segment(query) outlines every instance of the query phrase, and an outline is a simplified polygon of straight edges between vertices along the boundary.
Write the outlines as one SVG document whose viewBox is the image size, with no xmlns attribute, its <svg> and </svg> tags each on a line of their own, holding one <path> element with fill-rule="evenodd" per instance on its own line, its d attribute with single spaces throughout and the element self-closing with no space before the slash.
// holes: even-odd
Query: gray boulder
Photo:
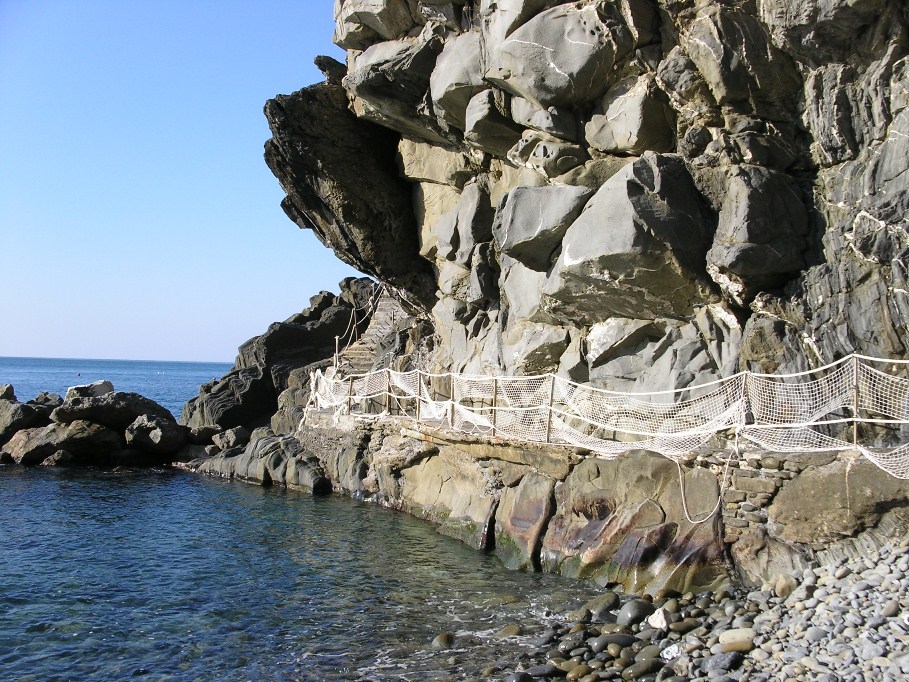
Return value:
<svg viewBox="0 0 909 682">
<path fill-rule="evenodd" d="M 16 398 L 13 385 L 7 384 L 2 384 L 0 387 L 0 400 L 12 401 L 16 401 Z"/>
<path fill-rule="evenodd" d="M 807 247 L 808 215 L 799 188 L 790 176 L 760 166 L 740 166 L 732 171 L 712 247 L 707 254 L 707 270 L 728 299 L 741 306 L 749 305 L 757 293 L 763 289 L 777 287 L 796 274 L 805 266 L 804 253 Z"/>
<path fill-rule="evenodd" d="M 618 8 L 611 4 L 583 5 L 565 4 L 540 13 L 516 30 L 493 50 L 485 79 L 507 92 L 524 98 L 543 108 L 562 105 L 569 106 L 592 100 L 601 95 L 609 85 L 615 65 L 635 48 L 635 40 Z"/>
<path fill-rule="evenodd" d="M 569 345 L 569 335 L 564 327 L 549 325 L 521 322 L 506 330 L 502 336 L 502 352 L 510 368 L 517 374 L 532 375 L 558 371 L 561 357 Z"/>
<path fill-rule="evenodd" d="M 585 187 L 561 186 L 519 187 L 509 192 L 497 214 L 494 230 L 495 239 L 502 251 L 532 269 L 544 272 L 549 269 L 553 253 L 561 244 L 562 239 L 569 226 L 580 214 L 592 191 Z"/>
<path fill-rule="evenodd" d="M 430 94 L 437 114 L 459 129 L 464 130 L 467 106 L 474 95 L 487 87 L 483 80 L 482 52 L 479 32 L 471 31 L 447 40 L 430 77 Z"/>
<path fill-rule="evenodd" d="M 717 300 L 706 281 L 703 263 L 712 236 L 711 219 L 700 204 L 699 196 L 683 163 L 679 157 L 647 153 L 637 161 L 626 166 L 607 181 L 587 203 L 584 210 L 566 232 L 561 253 L 542 292 L 552 305 L 582 324 L 593 324 L 608 316 L 648 319 L 663 316 L 685 316 L 693 313 L 693 303 Z"/>
<path fill-rule="evenodd" d="M 114 431 L 100 424 L 79 420 L 75 420 L 68 423 L 53 423 L 45 427 L 20 430 L 2 447 L 2 452 L 14 462 L 26 466 L 33 466 L 41 464 L 59 450 L 65 450 L 71 454 L 76 463 L 88 465 L 108 465 L 117 452 L 123 448 L 123 438 Z"/>
<path fill-rule="evenodd" d="M 481 27 L 487 49 L 493 51 L 504 42 L 505 38 L 517 28 L 551 4 L 553 0 L 479 0 L 480 9 Z"/>
<path fill-rule="evenodd" d="M 95 397 L 99 397 L 114 391 L 113 385 L 110 381 L 104 380 L 100 380 L 90 384 L 73 386 L 68 389 L 65 396 L 65 400 L 70 400 L 77 397 L 82 397 L 86 398 Z"/>
<path fill-rule="evenodd" d="M 466 265 L 469 261 L 476 244 L 490 241 L 492 237 L 493 212 L 488 191 L 482 182 L 475 181 L 466 185 L 454 210 L 442 218 L 437 229 L 439 242 L 438 256 Z"/>
<path fill-rule="evenodd" d="M 396 0 L 335 0 L 334 7 L 335 30 L 332 40 L 338 46 L 347 49 L 363 50 L 375 42 L 397 38 L 406 33 L 415 23 L 407 3 Z"/>
<path fill-rule="evenodd" d="M 164 461 L 182 447 L 186 441 L 185 429 L 171 420 L 163 420 L 145 415 L 140 415 L 125 429 L 125 438 L 127 447 L 160 457 Z"/>
<path fill-rule="evenodd" d="M 152 417 L 163 422 L 175 422 L 173 415 L 165 408 L 150 399 L 135 393 L 114 391 L 97 397 L 77 397 L 69 399 L 51 412 L 51 420 L 58 423 L 68 424 L 78 420 L 94 422 L 120 432 L 140 416 Z"/>
<path fill-rule="evenodd" d="M 396 131 L 438 143 L 455 140 L 430 112 L 421 113 L 422 105 L 430 87 L 430 78 L 444 42 L 430 30 L 425 30 L 418 36 L 379 43 L 370 47 L 350 61 L 348 74 L 343 81 L 345 87 L 356 98 L 352 103 L 353 112 L 361 119 L 379 124 Z"/>
<path fill-rule="evenodd" d="M 497 101 L 496 93 L 490 89 L 486 89 L 476 94 L 469 102 L 465 114 L 464 138 L 467 143 L 476 148 L 498 156 L 505 156 L 509 150 L 521 137 L 521 128 L 511 120 L 505 111 L 505 107 Z"/>
<path fill-rule="evenodd" d="M 240 426 L 225 431 L 212 437 L 212 443 L 223 451 L 231 448 L 246 446 L 250 441 L 250 431 Z"/>
<path fill-rule="evenodd" d="M 629 154 L 640 154 L 648 150 L 659 152 L 673 151 L 675 144 L 675 115 L 669 106 L 667 97 L 655 85 L 653 75 L 632 76 L 622 80 L 610 89 L 603 98 L 597 112 L 585 126 L 585 137 L 590 146 L 603 152 Z"/>
<path fill-rule="evenodd" d="M 39 415 L 31 406 L 8 399 L 0 399 L 0 446 L 9 441 L 17 431 L 34 426 L 39 420 Z"/>
</svg>

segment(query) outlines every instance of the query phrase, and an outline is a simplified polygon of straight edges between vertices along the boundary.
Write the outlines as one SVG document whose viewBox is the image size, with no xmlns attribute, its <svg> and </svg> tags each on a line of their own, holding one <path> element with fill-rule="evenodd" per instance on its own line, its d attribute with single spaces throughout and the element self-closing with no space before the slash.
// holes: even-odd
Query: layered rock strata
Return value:
<svg viewBox="0 0 909 682">
<path fill-rule="evenodd" d="M 363 334 L 369 324 L 376 292 L 376 284 L 368 278 L 347 278 L 340 283 L 340 291 L 337 295 L 324 291 L 311 298 L 309 307 L 282 322 L 273 323 L 266 332 L 249 340 L 240 346 L 233 368 L 221 378 L 202 385 L 198 396 L 187 402 L 180 417 L 180 423 L 190 427 L 214 426 L 221 430 L 241 426 L 250 429 L 270 423 L 281 432 L 291 432 L 295 429 L 308 396 L 307 386 L 312 369 L 327 366 L 336 349 L 336 336 L 341 344 L 348 343 Z"/>
</svg>

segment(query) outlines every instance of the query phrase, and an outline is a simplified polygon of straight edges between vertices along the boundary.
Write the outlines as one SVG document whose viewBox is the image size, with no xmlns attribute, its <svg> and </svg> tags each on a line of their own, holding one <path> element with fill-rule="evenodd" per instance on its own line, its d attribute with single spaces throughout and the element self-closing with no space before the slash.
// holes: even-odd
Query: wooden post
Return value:
<svg viewBox="0 0 909 682">
<path fill-rule="evenodd" d="M 386 374 L 386 381 L 385 404 L 385 412 L 390 415 L 391 405 L 391 389 L 390 374 L 390 370 L 386 368 L 385 372 Z"/>
<path fill-rule="evenodd" d="M 859 394 L 858 358 L 853 354 L 852 358 L 853 362 L 853 438 L 853 443 L 857 448 L 858 432 L 858 410 Z"/>
<path fill-rule="evenodd" d="M 348 409 L 348 414 L 351 413 L 352 407 L 353 383 L 353 377 L 350 377 L 349 380 L 348 401 L 347 405 Z"/>
<path fill-rule="evenodd" d="M 554 394 L 555 379 L 555 375 L 550 374 L 550 388 L 548 406 L 546 436 L 545 443 L 550 443 L 551 428 L 552 422 L 552 414 Z"/>
<path fill-rule="evenodd" d="M 497 377 L 493 377 L 492 414 L 492 434 L 494 438 L 496 435 L 497 409 Z"/>
<path fill-rule="evenodd" d="M 449 379 L 450 407 L 449 414 L 449 425 L 451 429 L 454 429 L 455 419 L 455 382 L 454 377 L 450 372 L 448 373 Z"/>
<path fill-rule="evenodd" d="M 339 336 L 335 335 L 335 344 L 334 363 L 334 367 L 336 371 L 338 367 L 339 344 Z"/>
</svg>

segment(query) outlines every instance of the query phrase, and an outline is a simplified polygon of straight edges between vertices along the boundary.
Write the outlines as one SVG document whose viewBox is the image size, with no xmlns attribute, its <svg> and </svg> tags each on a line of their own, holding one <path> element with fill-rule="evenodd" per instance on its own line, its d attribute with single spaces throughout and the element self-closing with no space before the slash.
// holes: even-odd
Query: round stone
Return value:
<svg viewBox="0 0 909 682">
<path fill-rule="evenodd" d="M 523 631 L 522 627 L 518 624 L 510 624 L 502 628 L 497 632 L 493 636 L 497 638 L 503 638 L 516 636 L 521 635 Z"/>
<path fill-rule="evenodd" d="M 745 652 L 754 649 L 754 639 L 756 634 L 753 628 L 734 628 L 720 633 L 720 642 L 723 652 L 732 651 L 741 651 Z"/>
<path fill-rule="evenodd" d="M 618 613 L 616 622 L 620 625 L 626 626 L 635 625 L 642 622 L 656 610 L 653 604 L 643 599 L 632 599 L 624 605 Z"/>
<path fill-rule="evenodd" d="M 433 639 L 431 643 L 431 647 L 437 649 L 443 649 L 450 648 L 454 641 L 454 634 L 450 632 L 442 632 Z"/>
<path fill-rule="evenodd" d="M 892 600 L 886 604 L 881 611 L 880 615 L 885 618 L 889 618 L 898 615 L 900 608 L 899 602 L 895 600 Z"/>
<path fill-rule="evenodd" d="M 815 626 L 811 626 L 806 630 L 805 637 L 809 642 L 818 642 L 823 640 L 829 636 L 828 632 L 822 628 Z"/>
</svg>

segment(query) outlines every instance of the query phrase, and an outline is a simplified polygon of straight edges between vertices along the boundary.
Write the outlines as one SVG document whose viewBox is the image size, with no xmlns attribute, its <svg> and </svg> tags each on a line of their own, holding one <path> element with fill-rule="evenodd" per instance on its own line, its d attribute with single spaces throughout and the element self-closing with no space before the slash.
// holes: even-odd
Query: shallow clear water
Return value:
<svg viewBox="0 0 909 682">
<path fill-rule="evenodd" d="M 158 680 L 399 680 L 462 679 L 503 658 L 512 659 L 527 646 L 520 638 L 505 642 L 490 635 L 508 623 L 529 623 L 548 610 L 575 607 L 587 595 L 584 587 L 556 576 L 507 572 L 496 559 L 436 533 L 431 525 L 400 513 L 337 496 L 318 497 L 201 477 L 175 470 L 99 472 L 0 466 L 0 671 L 4 680 L 112 680 L 133 677 Z M 454 649 L 441 651 L 430 648 L 432 637 L 445 630 L 458 633 Z"/>
<path fill-rule="evenodd" d="M 105 360 L 0 357 L 0 384 L 12 384 L 20 401 L 30 400 L 43 390 L 64 396 L 68 387 L 105 379 L 112 382 L 116 390 L 139 393 L 154 400 L 178 416 L 185 402 L 196 395 L 201 384 L 226 373 L 232 365 L 226 363 L 211 363 L 156 361 Z"/>
</svg>

